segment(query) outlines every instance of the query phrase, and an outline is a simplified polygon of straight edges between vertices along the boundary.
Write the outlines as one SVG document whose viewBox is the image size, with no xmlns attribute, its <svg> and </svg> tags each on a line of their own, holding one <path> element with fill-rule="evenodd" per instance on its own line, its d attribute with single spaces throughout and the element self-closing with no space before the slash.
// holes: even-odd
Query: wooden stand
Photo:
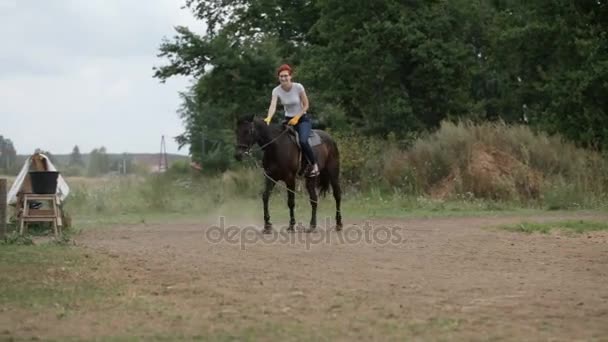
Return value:
<svg viewBox="0 0 608 342">
<path fill-rule="evenodd" d="M 23 194 L 23 212 L 20 221 L 20 235 L 23 235 L 29 222 L 52 222 L 55 237 L 58 238 L 60 234 L 61 218 L 60 220 L 58 205 L 58 200 L 56 195 L 27 194 Z M 40 202 L 46 201 L 51 203 L 51 209 L 30 209 L 29 203 L 33 201 Z"/>
</svg>

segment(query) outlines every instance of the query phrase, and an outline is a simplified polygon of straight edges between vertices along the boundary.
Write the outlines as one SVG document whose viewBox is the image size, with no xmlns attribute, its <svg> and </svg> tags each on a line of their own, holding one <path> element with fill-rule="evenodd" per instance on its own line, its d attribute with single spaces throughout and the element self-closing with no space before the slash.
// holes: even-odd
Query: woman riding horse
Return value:
<svg viewBox="0 0 608 342">
<path fill-rule="evenodd" d="M 278 98 L 284 107 L 285 117 L 288 125 L 294 126 L 299 136 L 299 142 L 306 158 L 311 166 L 310 171 L 307 173 L 308 177 L 316 177 L 319 173 L 318 165 L 313 151 L 308 141 L 312 128 L 312 123 L 306 113 L 309 107 L 309 102 L 304 88 L 301 83 L 292 82 L 291 78 L 292 74 L 292 68 L 286 64 L 282 64 L 279 68 L 277 72 L 280 84 L 273 89 L 271 101 L 265 121 L 268 125 L 276 111 L 277 103 Z"/>
<path fill-rule="evenodd" d="M 269 124 L 276 110 L 277 100 L 280 99 L 285 109 L 285 115 L 288 120 L 287 125 L 295 126 L 299 137 L 299 144 L 304 154 L 312 167 L 306 178 L 306 187 L 309 194 L 312 210 L 309 231 L 315 230 L 316 226 L 317 195 L 316 188 L 319 187 L 321 194 L 325 194 L 331 185 L 336 205 L 336 229 L 340 230 L 342 226 L 342 220 L 340 211 L 341 193 L 339 178 L 340 163 L 337 145 L 330 135 L 320 130 L 315 130 L 321 140 L 321 144 L 315 147 L 317 156 L 307 141 L 312 129 L 310 120 L 306 114 L 308 107 L 308 101 L 303 85 L 291 81 L 292 69 L 287 65 L 282 65 L 278 70 L 280 85 L 273 89 L 272 98 L 267 117 L 263 121 L 250 116 L 239 120 L 237 124 L 237 140 L 236 159 L 241 160 L 243 153 L 249 154 L 253 145 L 257 143 L 264 152 L 263 161 L 265 180 L 265 189 L 263 193 L 264 225 L 264 232 L 269 233 L 272 229 L 268 207 L 268 203 L 271 192 L 277 182 L 283 181 L 287 187 L 288 193 L 287 203 L 290 211 L 289 231 L 294 231 L 295 219 L 294 215 L 296 178 L 301 166 L 301 156 L 299 148 L 292 138 L 290 129 L 284 125 Z"/>
<path fill-rule="evenodd" d="M 253 146 L 257 144 L 263 151 L 262 166 L 264 170 L 265 182 L 265 189 L 262 195 L 264 215 L 264 233 L 270 233 L 272 229 L 268 207 L 270 195 L 275 185 L 280 181 L 284 182 L 288 191 L 287 202 L 290 214 L 290 218 L 288 231 L 293 231 L 295 223 L 294 211 L 295 205 L 295 191 L 296 179 L 300 166 L 300 151 L 291 134 L 289 128 L 283 125 L 273 124 L 268 125 L 263 119 L 255 118 L 251 115 L 240 119 L 237 124 L 236 132 L 237 140 L 235 159 L 241 160 L 244 155 L 249 155 Z M 316 215 L 318 198 L 316 188 L 320 189 L 321 194 L 326 193 L 331 185 L 336 206 L 336 230 L 342 230 L 342 220 L 340 211 L 341 191 L 339 180 L 340 167 L 339 160 L 339 153 L 337 145 L 330 135 L 323 131 L 316 130 L 322 144 L 315 146 L 318 156 L 319 177 L 306 177 L 306 188 L 309 195 L 312 210 L 309 231 L 316 229 Z"/>
</svg>

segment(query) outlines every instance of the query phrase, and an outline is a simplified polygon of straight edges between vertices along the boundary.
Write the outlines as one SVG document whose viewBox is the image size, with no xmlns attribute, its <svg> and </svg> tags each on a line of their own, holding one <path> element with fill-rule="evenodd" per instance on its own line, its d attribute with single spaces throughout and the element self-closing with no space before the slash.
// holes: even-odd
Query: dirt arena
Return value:
<svg viewBox="0 0 608 342">
<path fill-rule="evenodd" d="M 336 231 L 292 234 L 290 240 L 256 241 L 251 233 L 244 244 L 238 234 L 221 240 L 214 222 L 203 224 L 141 225 L 89 230 L 76 237 L 76 243 L 93 253 L 100 253 L 114 260 L 111 277 L 129 283 L 125 296 L 140 298 L 149 306 L 133 314 L 128 311 L 89 310 L 81 315 L 36 326 L 31 335 L 54 337 L 69 336 L 91 338 L 124 334 L 191 338 L 211 334 L 211 339 L 230 340 L 282 339 L 293 340 L 403 340 L 546 340 L 551 341 L 608 340 L 608 231 L 577 235 L 562 233 L 538 234 L 513 233 L 491 227 L 525 221 L 544 222 L 565 219 L 608 219 L 608 215 L 576 214 L 571 216 L 407 219 L 385 219 L 366 222 L 347 222 L 341 240 Z M 378 233 L 366 242 L 364 232 L 370 229 Z M 247 222 L 226 222 L 226 226 L 239 224 L 242 229 Z M 387 233 L 393 240 L 386 243 Z"/>
</svg>

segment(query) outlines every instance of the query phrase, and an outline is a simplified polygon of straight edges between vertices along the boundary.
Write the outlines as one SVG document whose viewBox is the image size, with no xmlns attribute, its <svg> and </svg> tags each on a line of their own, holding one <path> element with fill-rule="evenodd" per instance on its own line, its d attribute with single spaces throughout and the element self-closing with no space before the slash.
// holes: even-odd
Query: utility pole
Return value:
<svg viewBox="0 0 608 342">
<path fill-rule="evenodd" d="M 6 226 L 7 220 L 7 179 L 3 178 L 0 178 L 0 238 L 3 238 L 6 234 L 7 224 Z"/>
<path fill-rule="evenodd" d="M 164 135 L 162 135 L 161 142 L 161 146 L 160 150 L 159 159 L 158 171 L 161 172 L 166 172 L 168 169 L 168 163 L 166 150 L 165 139 Z"/>
<path fill-rule="evenodd" d="M 203 159 L 205 154 L 205 147 L 206 149 L 205 143 L 205 139 L 204 126 L 203 129 L 201 132 L 201 140 L 202 146 L 201 155 L 201 159 Z"/>
</svg>

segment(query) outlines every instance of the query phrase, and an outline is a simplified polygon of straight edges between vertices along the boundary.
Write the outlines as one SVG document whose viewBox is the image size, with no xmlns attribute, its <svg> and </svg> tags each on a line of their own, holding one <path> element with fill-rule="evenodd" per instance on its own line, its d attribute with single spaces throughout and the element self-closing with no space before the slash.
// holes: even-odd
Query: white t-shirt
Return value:
<svg viewBox="0 0 608 342">
<path fill-rule="evenodd" d="M 298 114 L 302 110 L 303 106 L 301 102 L 300 94 L 304 91 L 304 87 L 300 83 L 292 82 L 292 86 L 289 91 L 285 91 L 280 85 L 274 88 L 271 95 L 278 97 L 284 107 L 285 117 L 290 118 Z"/>
</svg>

